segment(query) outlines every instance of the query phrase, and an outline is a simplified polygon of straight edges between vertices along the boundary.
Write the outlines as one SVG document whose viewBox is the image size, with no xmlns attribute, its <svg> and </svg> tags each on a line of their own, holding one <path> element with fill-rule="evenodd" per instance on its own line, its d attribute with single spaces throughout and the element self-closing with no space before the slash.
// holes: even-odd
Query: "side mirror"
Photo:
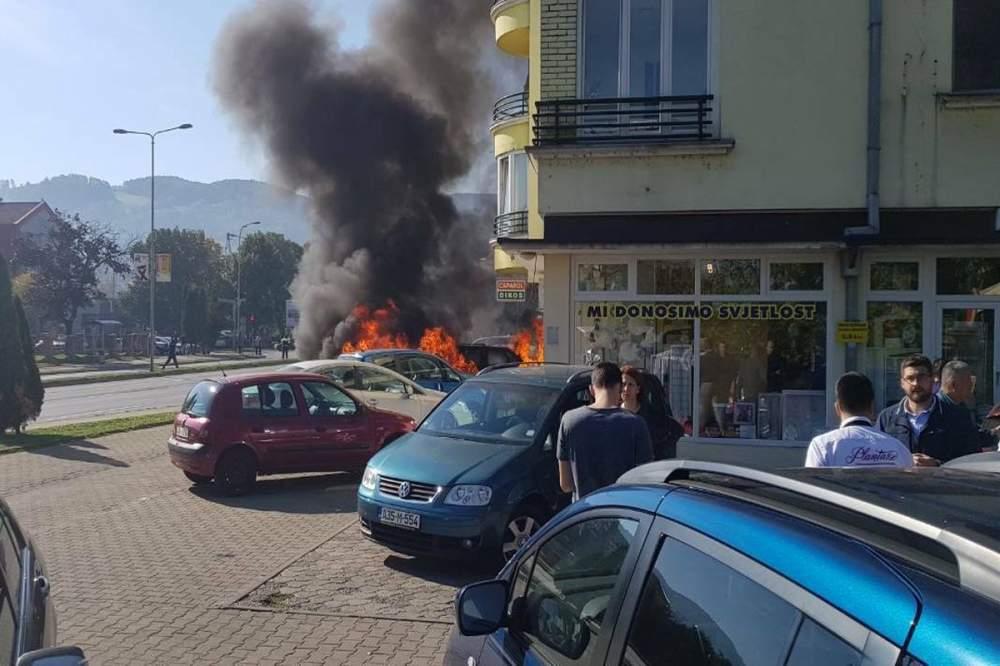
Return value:
<svg viewBox="0 0 1000 666">
<path fill-rule="evenodd" d="M 16 662 L 16 666 L 86 666 L 88 662 L 81 648 L 73 646 L 69 647 L 48 648 L 32 651 L 21 655 Z"/>
<path fill-rule="evenodd" d="M 504 625 L 508 593 L 507 583 L 502 580 L 491 580 L 465 586 L 457 595 L 456 609 L 458 628 L 463 636 L 477 636 L 490 634 Z"/>
</svg>

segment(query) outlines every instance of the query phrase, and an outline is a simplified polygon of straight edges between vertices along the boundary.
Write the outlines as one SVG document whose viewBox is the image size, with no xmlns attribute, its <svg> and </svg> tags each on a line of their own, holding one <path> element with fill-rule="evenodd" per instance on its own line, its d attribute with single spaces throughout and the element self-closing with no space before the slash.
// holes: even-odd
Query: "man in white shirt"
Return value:
<svg viewBox="0 0 1000 666">
<path fill-rule="evenodd" d="M 810 444 L 806 456 L 805 467 L 895 467 L 904 468 L 913 466 L 913 458 L 908 448 L 899 440 L 876 429 L 873 424 L 875 395 L 872 383 L 865 375 L 855 372 L 848 372 L 837 381 L 835 410 L 841 422 L 840 428 L 814 438 Z"/>
</svg>

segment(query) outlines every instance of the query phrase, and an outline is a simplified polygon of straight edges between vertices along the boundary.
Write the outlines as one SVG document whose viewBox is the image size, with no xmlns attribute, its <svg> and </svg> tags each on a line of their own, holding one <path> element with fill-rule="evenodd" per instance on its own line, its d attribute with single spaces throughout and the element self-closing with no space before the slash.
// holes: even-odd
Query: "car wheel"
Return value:
<svg viewBox="0 0 1000 666">
<path fill-rule="evenodd" d="M 245 494 L 251 491 L 256 481 L 257 468 L 256 459 L 253 453 L 245 448 L 239 447 L 226 452 L 220 459 L 216 467 L 215 482 L 221 491 L 228 496 L 237 496 Z"/>
<path fill-rule="evenodd" d="M 530 505 L 522 505 L 513 511 L 508 519 L 501 546 L 501 558 L 503 562 L 509 561 L 523 544 L 540 529 L 546 520 L 538 508 Z"/>
<path fill-rule="evenodd" d="M 212 477 L 195 474 L 190 472 L 184 471 L 184 474 L 190 481 L 196 485 L 203 485 L 212 482 Z"/>
</svg>

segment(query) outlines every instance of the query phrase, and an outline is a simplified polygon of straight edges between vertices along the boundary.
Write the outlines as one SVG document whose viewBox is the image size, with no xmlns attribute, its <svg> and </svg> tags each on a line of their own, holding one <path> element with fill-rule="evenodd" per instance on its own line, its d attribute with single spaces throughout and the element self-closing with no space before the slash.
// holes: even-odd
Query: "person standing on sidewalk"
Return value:
<svg viewBox="0 0 1000 666">
<path fill-rule="evenodd" d="M 974 404 L 975 394 L 975 377 L 969 364 L 959 360 L 953 360 L 944 364 L 940 373 L 940 390 L 938 394 L 938 399 L 953 406 L 959 411 L 965 414 L 976 430 L 979 448 L 983 451 L 993 451 L 997 449 L 997 436 L 1000 436 L 1000 427 L 989 429 L 981 428 L 977 421 L 974 409 L 969 406 Z"/>
<path fill-rule="evenodd" d="M 908 448 L 895 438 L 874 428 L 875 395 L 872 383 L 865 375 L 855 372 L 848 372 L 838 380 L 835 390 L 836 397 L 835 410 L 840 420 L 839 428 L 814 438 L 808 448 L 804 467 L 893 467 L 905 468 L 913 466 L 913 458 Z"/>
<path fill-rule="evenodd" d="M 262 354 L 262 339 L 259 333 L 254 336 L 254 343 L 255 355 L 259 358 Z"/>
<path fill-rule="evenodd" d="M 177 334 L 175 331 L 171 337 L 168 344 L 168 354 L 166 359 L 160 369 L 165 369 L 172 361 L 175 368 L 179 368 L 177 357 L 177 351 L 178 341 Z"/>
<path fill-rule="evenodd" d="M 880 430 L 894 437 L 910 449 L 915 466 L 935 466 L 952 459 L 979 451 L 977 429 L 967 416 L 954 405 L 938 398 L 933 392 L 933 367 L 931 361 L 924 355 L 914 355 L 902 360 L 900 371 L 900 385 L 905 395 L 901 402 L 885 409 L 879 417 L 878 424 Z"/>
<path fill-rule="evenodd" d="M 563 492 L 572 493 L 574 502 L 594 490 L 614 484 L 619 477 L 632 468 L 651 461 L 653 457 L 649 431 L 642 418 L 620 407 L 622 380 L 621 369 L 613 363 L 603 362 L 595 367 L 591 375 L 590 391 L 594 398 L 594 403 L 565 412 L 559 427 L 557 447 L 560 484 Z"/>
</svg>

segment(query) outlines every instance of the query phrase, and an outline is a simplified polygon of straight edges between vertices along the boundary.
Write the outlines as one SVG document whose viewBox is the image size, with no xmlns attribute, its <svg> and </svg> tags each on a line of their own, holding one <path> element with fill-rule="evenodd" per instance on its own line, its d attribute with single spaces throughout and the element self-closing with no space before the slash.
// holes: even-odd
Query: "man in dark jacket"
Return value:
<svg viewBox="0 0 1000 666">
<path fill-rule="evenodd" d="M 977 430 L 966 414 L 950 402 L 938 399 L 933 390 L 933 369 L 931 361 L 926 356 L 917 355 L 906 358 L 901 364 L 900 385 L 906 396 L 898 404 L 886 408 L 879 417 L 879 429 L 897 439 L 910 449 L 915 466 L 934 466 L 960 456 L 979 451 Z"/>
</svg>

